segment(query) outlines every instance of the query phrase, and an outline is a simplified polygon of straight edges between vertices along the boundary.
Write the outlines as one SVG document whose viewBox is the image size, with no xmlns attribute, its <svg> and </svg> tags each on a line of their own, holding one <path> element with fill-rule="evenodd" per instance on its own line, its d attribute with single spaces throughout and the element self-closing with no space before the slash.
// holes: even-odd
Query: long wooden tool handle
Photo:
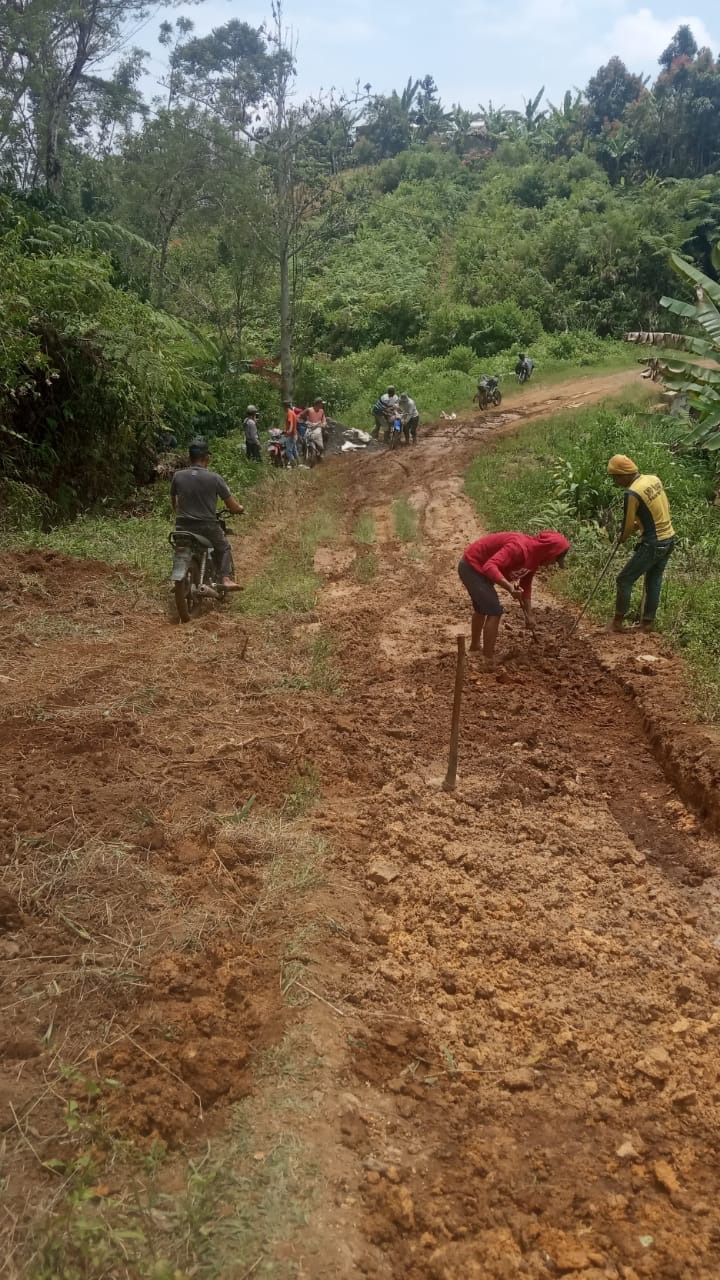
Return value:
<svg viewBox="0 0 720 1280">
<path fill-rule="evenodd" d="M 443 791 L 454 791 L 456 783 L 458 756 L 460 716 L 465 663 L 465 639 L 464 635 L 457 635 L 457 661 L 452 716 L 449 760 L 447 773 L 443 785 Z"/>
</svg>

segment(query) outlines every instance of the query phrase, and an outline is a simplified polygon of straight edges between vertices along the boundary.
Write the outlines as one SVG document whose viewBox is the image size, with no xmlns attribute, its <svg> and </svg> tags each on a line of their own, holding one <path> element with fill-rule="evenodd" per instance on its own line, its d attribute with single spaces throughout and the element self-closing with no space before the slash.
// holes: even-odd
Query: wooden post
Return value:
<svg viewBox="0 0 720 1280">
<path fill-rule="evenodd" d="M 457 661 L 451 727 L 450 751 L 447 774 L 442 785 L 444 791 L 453 791 L 456 786 L 458 755 L 460 715 L 465 663 L 465 635 L 457 635 Z"/>
</svg>

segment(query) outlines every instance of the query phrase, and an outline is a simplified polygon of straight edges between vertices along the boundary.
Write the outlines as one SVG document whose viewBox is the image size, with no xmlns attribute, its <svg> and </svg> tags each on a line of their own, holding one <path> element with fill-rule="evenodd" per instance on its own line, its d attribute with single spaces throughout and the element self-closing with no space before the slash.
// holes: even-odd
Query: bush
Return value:
<svg viewBox="0 0 720 1280">
<path fill-rule="evenodd" d="M 22 482 L 48 496 L 59 515 L 69 515 L 101 498 L 125 495 L 146 471 L 157 431 L 173 416 L 190 416 L 208 392 L 196 370 L 200 347 L 178 323 L 152 309 L 133 294 L 113 287 L 111 260 L 95 253 L 65 251 L 61 242 L 56 253 L 28 257 L 14 232 L 0 240 L 0 415 L 4 444 L 0 465 L 0 482 Z"/>
<path fill-rule="evenodd" d="M 445 359 L 445 364 L 448 369 L 454 369 L 468 374 L 472 372 L 476 364 L 476 357 L 472 348 L 468 345 L 459 345 L 452 348 L 451 349 Z"/>
<path fill-rule="evenodd" d="M 511 347 L 526 347 L 536 340 L 542 332 L 540 321 L 536 313 L 530 310 L 523 310 L 514 301 L 505 301 L 474 309 L 474 330 L 467 340 L 477 356 L 487 356 L 494 355 Z"/>
</svg>

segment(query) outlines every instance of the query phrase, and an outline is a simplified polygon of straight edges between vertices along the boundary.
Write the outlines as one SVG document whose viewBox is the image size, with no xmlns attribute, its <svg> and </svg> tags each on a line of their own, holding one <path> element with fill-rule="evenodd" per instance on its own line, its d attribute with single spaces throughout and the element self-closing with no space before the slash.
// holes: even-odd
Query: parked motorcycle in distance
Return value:
<svg viewBox="0 0 720 1280">
<path fill-rule="evenodd" d="M 499 407 L 502 400 L 502 395 L 499 389 L 499 375 L 482 375 L 478 382 L 476 396 L 472 399 L 477 400 L 479 408 L 482 410 L 490 406 Z"/>
<path fill-rule="evenodd" d="M 175 604 L 180 622 L 186 623 L 199 613 L 204 601 L 222 602 L 226 596 L 219 565 L 216 561 L 214 549 L 210 541 L 204 537 L 189 530 L 176 528 L 169 535 L 169 541 L 174 551 L 174 557 L 171 578 L 173 586 Z M 217 517 L 223 531 L 228 532 L 223 516 L 230 513 L 223 511 Z"/>
</svg>

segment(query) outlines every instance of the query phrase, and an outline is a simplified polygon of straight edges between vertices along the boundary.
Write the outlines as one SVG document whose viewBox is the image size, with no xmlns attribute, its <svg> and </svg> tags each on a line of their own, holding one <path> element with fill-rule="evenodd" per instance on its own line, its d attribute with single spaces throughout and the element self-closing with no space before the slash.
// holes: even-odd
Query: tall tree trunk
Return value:
<svg viewBox="0 0 720 1280">
<path fill-rule="evenodd" d="M 294 376 L 292 350 L 292 305 L 290 275 L 290 255 L 287 240 L 284 236 L 280 248 L 280 341 L 281 387 L 282 399 L 292 399 Z"/>
</svg>

